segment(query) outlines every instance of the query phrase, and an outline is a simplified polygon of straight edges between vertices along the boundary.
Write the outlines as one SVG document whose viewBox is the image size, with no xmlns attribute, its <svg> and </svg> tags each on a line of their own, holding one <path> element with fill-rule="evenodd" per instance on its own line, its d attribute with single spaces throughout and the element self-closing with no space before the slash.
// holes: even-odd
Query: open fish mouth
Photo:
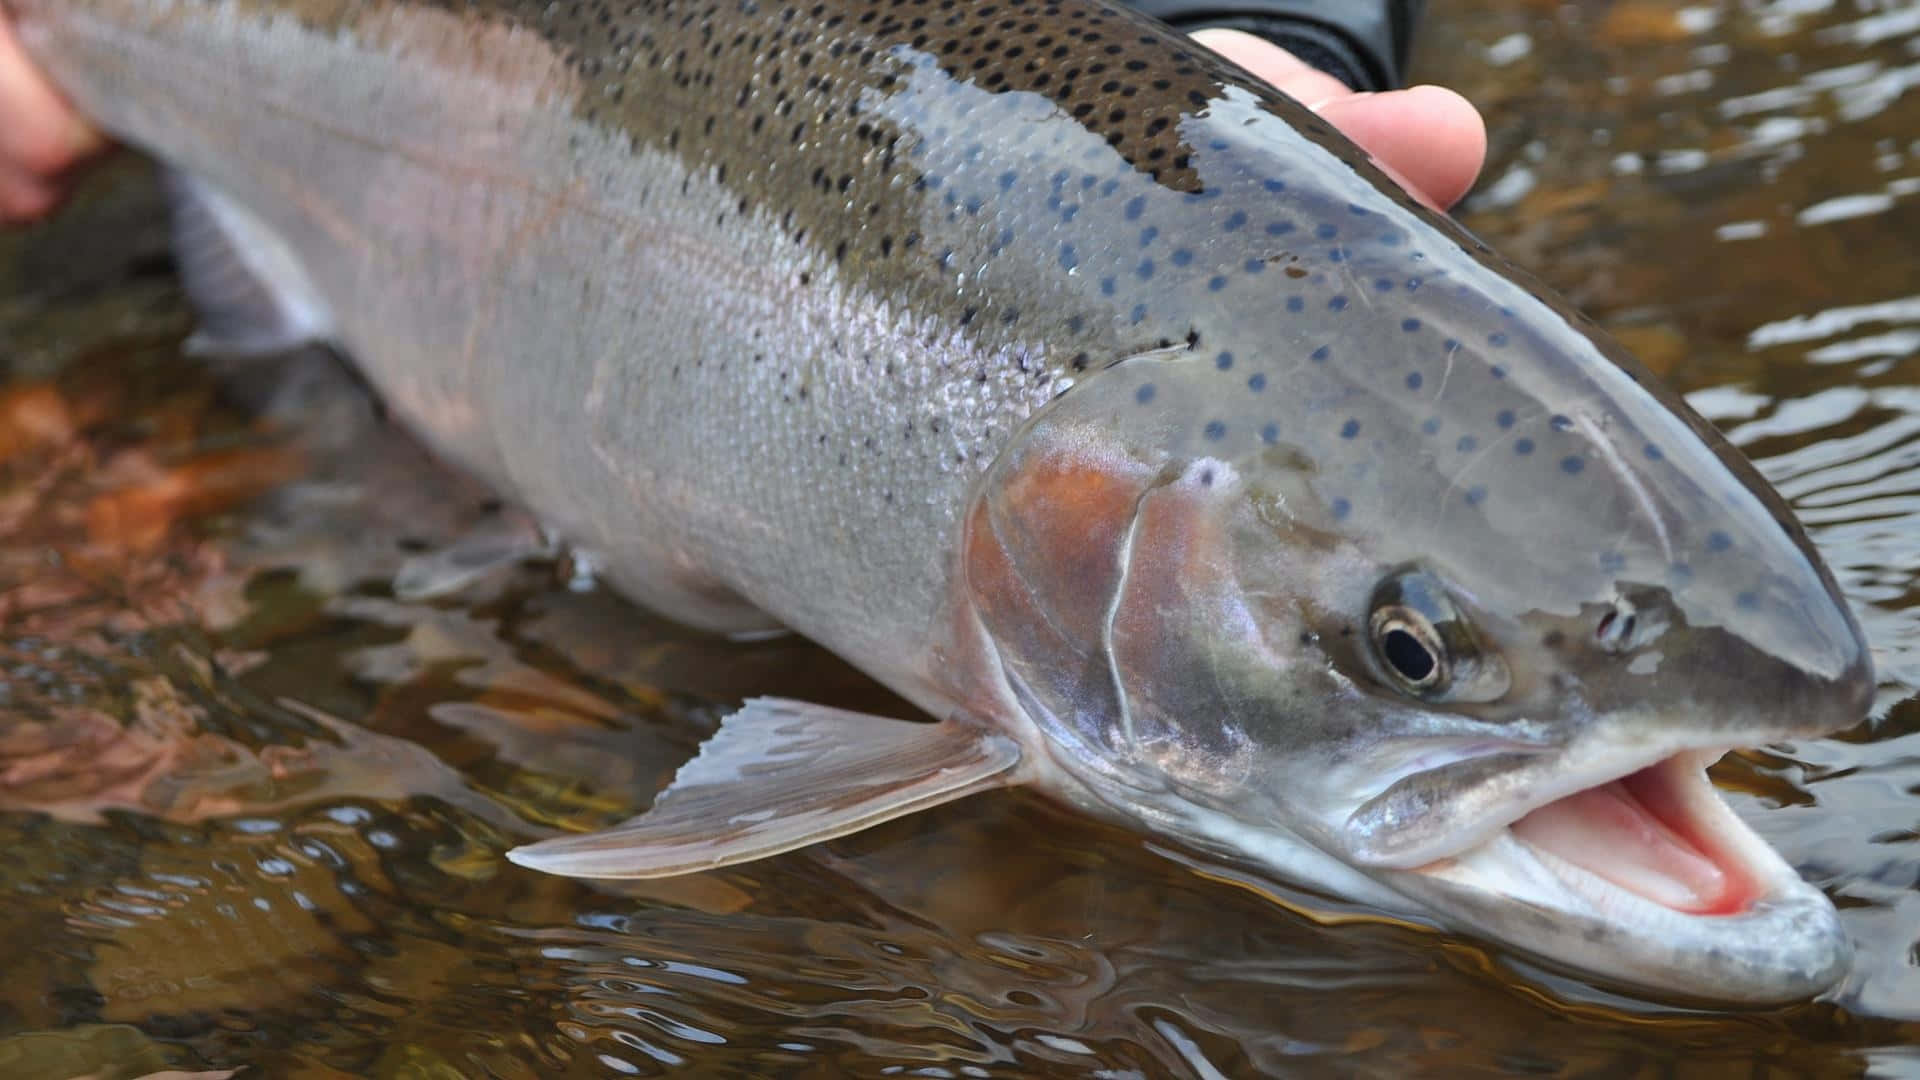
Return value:
<svg viewBox="0 0 1920 1080">
<path fill-rule="evenodd" d="M 1851 951 L 1831 901 L 1804 880 L 1728 806 L 1706 777 L 1705 768 L 1726 751 L 1686 750 L 1620 770 L 1605 779 L 1506 808 L 1498 817 L 1518 815 L 1488 831 L 1484 822 L 1460 849 L 1412 866 L 1374 871 L 1386 885 L 1490 936 L 1593 976 L 1661 994 L 1761 1004 L 1808 998 L 1832 986 L 1845 972 Z"/>
<path fill-rule="evenodd" d="M 1685 915 L 1735 915 L 1748 910 L 1764 894 L 1765 869 L 1742 841 L 1756 843 L 1768 855 L 1773 854 L 1730 809 L 1705 778 L 1705 767 L 1716 755 L 1681 753 L 1619 778 L 1554 800 L 1528 813 L 1507 827 L 1512 836 L 1569 888 L 1597 902 L 1618 890 Z"/>
</svg>

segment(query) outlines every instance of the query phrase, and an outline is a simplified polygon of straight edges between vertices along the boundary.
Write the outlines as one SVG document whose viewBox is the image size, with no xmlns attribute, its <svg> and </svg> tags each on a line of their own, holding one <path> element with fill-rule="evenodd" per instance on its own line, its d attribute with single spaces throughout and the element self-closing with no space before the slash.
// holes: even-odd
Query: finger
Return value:
<svg viewBox="0 0 1920 1080">
<path fill-rule="evenodd" d="M 1484 163 L 1487 142 L 1484 123 L 1477 110 L 1456 92 L 1435 86 L 1420 86 L 1402 91 L 1345 97 L 1324 103 L 1317 111 L 1394 173 L 1409 189 L 1441 208 L 1453 205 L 1471 188 Z"/>
<path fill-rule="evenodd" d="M 53 193 L 52 181 L 103 147 L 102 137 L 79 118 L 51 86 L 38 74 L 37 69 L 25 54 L 4 18 L 0 18 L 0 118 L 0 171 L 8 207 L 45 204 Z"/>
<path fill-rule="evenodd" d="M 52 185 L 15 170 L 0 170 L 0 224 L 31 222 L 47 215 L 58 204 L 61 193 Z"/>
<path fill-rule="evenodd" d="M 1461 96 L 1439 87 L 1426 86 L 1378 94 L 1360 94 L 1267 41 L 1240 31 L 1214 29 L 1195 32 L 1194 39 L 1323 115 L 1376 159 L 1402 186 L 1435 210 L 1450 206 L 1469 190 L 1483 163 L 1486 145 L 1485 126 L 1476 109 Z"/>
<path fill-rule="evenodd" d="M 1335 77 L 1313 67 L 1272 43 L 1246 32 L 1216 28 L 1200 30 L 1191 35 L 1194 40 L 1310 107 L 1332 99 L 1350 96 L 1354 93 Z"/>
</svg>

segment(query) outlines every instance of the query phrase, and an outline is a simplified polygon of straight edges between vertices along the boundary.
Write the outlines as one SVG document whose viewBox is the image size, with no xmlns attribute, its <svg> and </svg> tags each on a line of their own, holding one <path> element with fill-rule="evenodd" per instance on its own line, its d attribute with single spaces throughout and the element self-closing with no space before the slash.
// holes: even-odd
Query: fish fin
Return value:
<svg viewBox="0 0 1920 1080">
<path fill-rule="evenodd" d="M 409 557 L 398 568 L 391 584 L 397 599 L 412 601 L 445 597 L 495 572 L 530 559 L 553 556 L 558 545 L 546 530 L 516 514 L 503 521 L 482 524 L 444 547 Z"/>
<path fill-rule="evenodd" d="M 185 344 L 189 353 L 222 356 L 258 356 L 278 353 L 333 338 L 332 319 L 322 298 L 291 248 L 271 228 L 210 183 L 177 170 L 168 170 L 164 176 L 172 210 L 173 244 L 180 277 L 198 316 L 198 328 Z"/>
<path fill-rule="evenodd" d="M 754 860 L 843 835 L 977 792 L 1010 784 L 1022 755 L 1015 741 L 964 718 L 932 724 L 895 720 L 783 699 L 756 698 L 728 717 L 647 812 L 608 831 L 543 841 L 508 851 L 507 858 L 524 867 L 565 876 L 626 879 L 665 877 Z"/>
</svg>

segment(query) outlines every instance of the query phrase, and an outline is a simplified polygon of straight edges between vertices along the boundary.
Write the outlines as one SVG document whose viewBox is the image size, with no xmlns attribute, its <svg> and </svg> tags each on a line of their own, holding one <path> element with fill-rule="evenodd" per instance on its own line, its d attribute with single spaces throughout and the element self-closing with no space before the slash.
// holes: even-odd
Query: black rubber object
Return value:
<svg viewBox="0 0 1920 1080">
<path fill-rule="evenodd" d="M 1425 0 L 1125 0 L 1131 7 L 1187 33 L 1206 28 L 1226 28 L 1250 32 L 1277 45 L 1356 90 L 1377 91 L 1402 88 L 1412 41 Z"/>
</svg>

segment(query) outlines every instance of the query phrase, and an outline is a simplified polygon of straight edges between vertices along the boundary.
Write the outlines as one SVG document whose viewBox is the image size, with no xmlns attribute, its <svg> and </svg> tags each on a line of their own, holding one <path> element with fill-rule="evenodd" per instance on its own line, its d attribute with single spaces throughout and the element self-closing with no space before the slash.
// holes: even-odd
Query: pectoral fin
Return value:
<svg viewBox="0 0 1920 1080">
<path fill-rule="evenodd" d="M 186 344 L 188 352 L 225 356 L 255 356 L 273 354 L 333 338 L 332 321 L 325 304 L 291 248 L 262 221 L 207 182 L 175 170 L 163 174 L 171 203 L 175 254 L 181 279 L 197 311 L 200 326 Z"/>
<path fill-rule="evenodd" d="M 549 840 L 511 850 L 506 857 L 521 866 L 567 876 L 607 878 L 662 878 L 757 859 L 842 835 L 980 791 L 1012 783 L 1021 752 L 1013 740 L 962 718 L 929 724 L 889 719 L 781 699 L 759 698 L 732 714 L 645 814 L 604 832 Z"/>
<path fill-rule="evenodd" d="M 398 569 L 391 584 L 396 598 L 409 601 L 435 599 L 452 594 L 486 576 L 530 559 L 548 557 L 556 553 L 558 544 L 538 524 L 515 513 L 482 524 L 445 547 L 409 557 Z"/>
</svg>

